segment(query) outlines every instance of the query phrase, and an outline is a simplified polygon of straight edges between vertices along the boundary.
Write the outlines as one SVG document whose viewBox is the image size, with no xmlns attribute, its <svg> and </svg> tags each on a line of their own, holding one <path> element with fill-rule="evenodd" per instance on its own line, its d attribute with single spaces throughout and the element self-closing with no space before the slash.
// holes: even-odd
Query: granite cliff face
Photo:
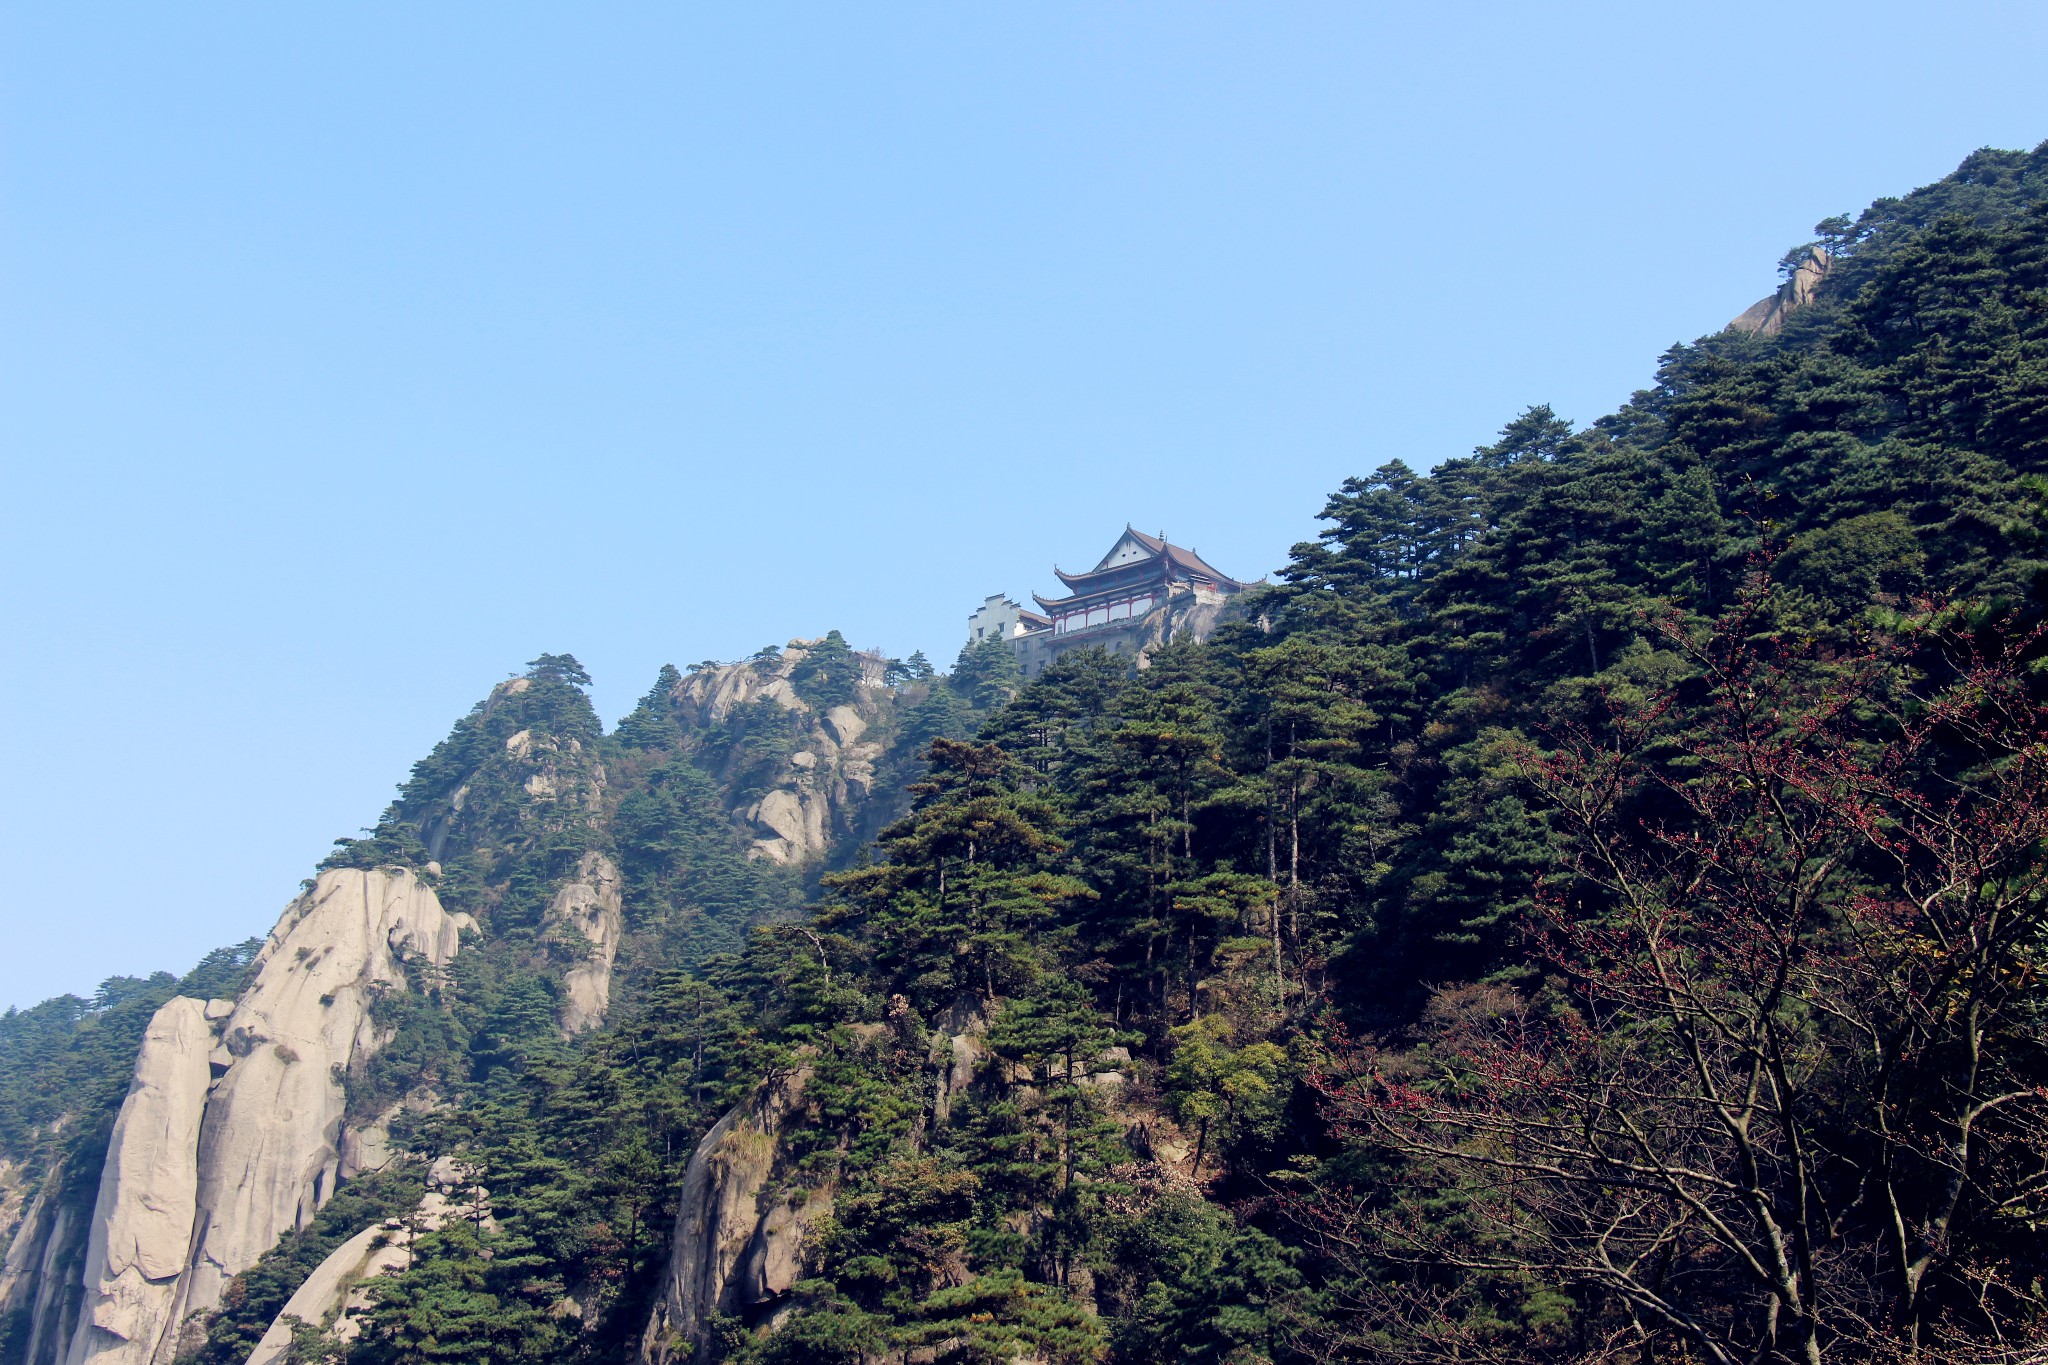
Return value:
<svg viewBox="0 0 2048 1365">
<path fill-rule="evenodd" d="M 602 1025 L 609 1007 L 611 976 L 624 926 L 620 871 L 608 855 L 593 850 L 580 858 L 574 880 L 562 885 L 549 904 L 546 922 L 573 950 L 585 954 L 564 972 L 560 1011 L 562 1032 L 570 1036 Z"/>
<path fill-rule="evenodd" d="M 808 1064 L 765 1084 L 713 1126 L 694 1151 L 685 1175 L 663 1285 L 641 1341 L 640 1365 L 689 1365 L 713 1358 L 715 1322 L 763 1336 L 774 1333 L 795 1304 L 797 1283 L 819 1272 L 818 1234 L 841 1192 L 836 1176 L 811 1173 L 799 1135 L 824 1122 L 813 1076 L 821 1058 L 811 1051 Z M 997 1058 L 988 1046 L 988 1023 L 977 1000 L 964 996 L 932 1019 L 924 1038 L 922 1131 L 932 1134 L 952 1123 L 961 1098 L 981 1086 L 987 1094 L 1032 1095 L 1030 1070 Z M 1193 1189 L 1192 1144 L 1161 1109 L 1126 1093 L 1127 1049 L 1111 1046 L 1077 1073 L 1076 1081 L 1102 1095 L 1102 1117 L 1124 1128 L 1127 1142 L 1153 1177 Z M 888 1003 L 888 1022 L 853 1025 L 857 1047 L 872 1047 L 915 1031 L 907 1000 L 899 994 Z M 902 1353 L 871 1356 L 880 1365 L 906 1365 Z M 1050 1217 L 1043 1207 L 1025 1219 Z"/>
<path fill-rule="evenodd" d="M 211 1055 L 217 1046 L 216 1025 L 234 1008 L 228 1003 L 176 998 L 159 1008 L 145 1036 L 131 1087 L 116 1124 L 101 1178 L 83 1276 L 89 1301 L 73 1345 L 98 1333 L 123 1342 L 128 1348 L 103 1354 L 143 1361 L 166 1320 L 185 1265 L 198 1208 L 198 1149 L 212 1078 Z"/>
<path fill-rule="evenodd" d="M 43 1365 L 60 1357 L 75 1323 L 79 1304 L 76 1290 L 77 1268 L 84 1253 L 91 1222 L 60 1197 L 71 1173 L 60 1165 L 29 1195 L 0 1267 L 0 1314 L 26 1319 L 29 1327 L 19 1344 L 21 1365 Z"/>
<path fill-rule="evenodd" d="M 498 684 L 431 757 L 420 765 L 387 819 L 411 826 L 430 860 L 443 860 L 459 850 L 496 847 L 531 839 L 537 832 L 600 823 L 607 804 L 608 775 L 595 750 L 598 722 L 578 693 L 571 709 L 552 704 L 566 689 L 521 676 Z"/>
<path fill-rule="evenodd" d="M 757 1331 L 772 1330 L 792 1289 L 806 1275 L 818 1225 L 832 1213 L 836 1185 L 830 1180 L 805 1179 L 791 1151 L 790 1136 L 815 1118 L 805 1108 L 809 1069 L 769 1083 L 710 1129 L 693 1154 L 684 1180 L 663 1289 L 642 1339 L 642 1365 L 688 1365 L 710 1349 L 713 1317 L 739 1322 Z M 987 1055 L 984 1020 L 971 1002 L 964 1002 L 940 1016 L 929 1040 L 930 1121 L 945 1124 L 955 1099 L 970 1087 Z M 863 1031 L 881 1032 L 882 1025 L 865 1025 Z"/>
<path fill-rule="evenodd" d="M 381 995 L 413 989 L 412 976 L 443 971 L 456 955 L 469 917 L 445 913 L 431 889 L 406 870 L 330 870 L 288 907 L 257 961 L 253 982 L 236 1003 L 173 999 L 159 1010 L 148 1031 L 102 1174 L 83 1274 L 84 1302 L 65 1357 L 69 1365 L 169 1362 L 187 1342 L 185 1324 L 218 1304 L 226 1280 L 250 1266 L 287 1231 L 304 1225 L 333 1191 L 342 1168 L 346 1078 L 387 1041 L 371 1009 Z"/>
</svg>

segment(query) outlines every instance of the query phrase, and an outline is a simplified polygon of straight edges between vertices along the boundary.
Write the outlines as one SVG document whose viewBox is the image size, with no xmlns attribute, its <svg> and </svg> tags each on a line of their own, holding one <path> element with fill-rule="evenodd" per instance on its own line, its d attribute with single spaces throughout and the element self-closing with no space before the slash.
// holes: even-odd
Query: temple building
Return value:
<svg viewBox="0 0 2048 1365">
<path fill-rule="evenodd" d="M 976 644 L 988 639 L 1013 639 L 1032 632 L 1049 628 L 1052 624 L 1050 618 L 1025 609 L 1003 594 L 992 594 L 969 618 L 969 644 Z"/>
<path fill-rule="evenodd" d="M 1193 551 L 1128 527 L 1094 568 L 1079 574 L 1053 569 L 1069 593 L 1061 598 L 1033 595 L 1041 611 L 1030 611 L 1001 594 L 992 595 L 969 618 L 969 645 L 1002 638 L 1015 650 L 1026 677 L 1034 677 L 1054 658 L 1068 649 L 1098 647 L 1133 658 L 1137 667 L 1145 667 L 1149 651 L 1185 634 L 1201 640 L 1211 632 L 1229 598 L 1254 585 L 1230 578 L 1205 562 Z"/>
</svg>

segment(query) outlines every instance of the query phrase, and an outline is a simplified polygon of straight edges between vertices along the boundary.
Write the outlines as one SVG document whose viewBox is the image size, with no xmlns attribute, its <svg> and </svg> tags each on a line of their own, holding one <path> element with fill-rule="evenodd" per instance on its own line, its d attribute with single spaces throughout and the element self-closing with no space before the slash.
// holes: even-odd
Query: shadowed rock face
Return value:
<svg viewBox="0 0 2048 1365">
<path fill-rule="evenodd" d="M 79 1264 L 85 1253 L 86 1220 L 56 1197 L 66 1175 L 61 1165 L 45 1179 L 23 1213 L 0 1267 L 0 1312 L 26 1311 L 31 1325 L 19 1365 L 42 1365 L 59 1360 L 74 1326 L 79 1305 L 75 1287 Z"/>
<path fill-rule="evenodd" d="M 725 1318 L 758 1333 L 774 1333 L 792 1306 L 791 1291 L 809 1274 L 815 1274 L 815 1229 L 834 1211 L 838 1179 L 808 1174 L 798 1163 L 791 1138 L 817 1119 L 804 1094 L 811 1070 L 807 1067 L 766 1085 L 722 1118 L 699 1143 L 686 1170 L 665 1277 L 641 1341 L 639 1365 L 689 1365 L 711 1358 L 713 1319 Z M 1114 1046 L 1077 1066 L 1076 1081 L 1102 1095 L 1102 1117 L 1122 1127 L 1129 1143 L 1157 1178 L 1189 1192 L 1196 1190 L 1192 1144 L 1168 1115 L 1125 1090 L 1128 1049 Z M 1013 1082 L 1029 1073 L 1018 1064 L 993 1062 L 982 1007 L 972 995 L 963 995 L 931 1021 L 926 1062 L 930 1084 L 928 1117 L 934 1125 L 948 1124 L 953 1106 L 994 1071 L 1010 1072 Z M 887 1004 L 890 1018 L 909 1015 L 909 1001 L 899 994 Z M 854 1025 L 874 1037 L 889 1025 Z M 902 1364 L 901 1355 L 870 1357 Z"/>
<path fill-rule="evenodd" d="M 86 1302 L 66 1357 L 67 1365 L 169 1362 L 183 1345 L 182 1328 L 194 1315 L 215 1308 L 227 1279 L 250 1266 L 286 1232 L 305 1225 L 333 1191 L 340 1171 L 345 1098 L 341 1079 L 384 1042 L 368 1012 L 378 993 L 408 989 L 407 969 L 438 972 L 455 956 L 468 916 L 446 914 L 432 891 L 405 870 L 331 870 L 287 909 L 258 958 L 251 986 L 233 1006 L 174 998 L 152 1021 L 102 1178 L 85 1271 Z"/>
<path fill-rule="evenodd" d="M 650 1365 L 681 1365 L 709 1347 L 714 1313 L 748 1318 L 789 1291 L 801 1277 L 802 1251 L 808 1229 L 832 1207 L 828 1189 L 762 1198 L 772 1178 L 785 1173 L 784 1131 L 801 1116 L 805 1071 L 765 1087 L 752 1100 L 729 1113 L 702 1139 L 687 1168 L 665 1284 L 643 1339 L 641 1358 Z"/>
</svg>

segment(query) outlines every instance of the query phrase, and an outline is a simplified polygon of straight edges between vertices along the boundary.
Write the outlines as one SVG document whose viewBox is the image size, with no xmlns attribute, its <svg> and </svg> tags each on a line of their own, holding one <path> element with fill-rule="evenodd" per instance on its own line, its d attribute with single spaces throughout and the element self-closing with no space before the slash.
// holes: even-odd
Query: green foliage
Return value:
<svg viewBox="0 0 2048 1365">
<path fill-rule="evenodd" d="M 515 1232 L 487 1232 L 469 1221 L 451 1221 L 443 1230 L 419 1238 L 410 1266 L 402 1275 L 380 1279 L 371 1290 L 374 1305 L 366 1329 L 348 1355 L 357 1365 L 424 1365 L 428 1362 L 460 1362 L 464 1365 L 558 1359 L 569 1344 L 560 1316 L 550 1313 L 562 1290 L 562 1282 L 546 1274 L 548 1267 L 530 1239 Z"/>
<path fill-rule="evenodd" d="M 984 737 L 1003 746 L 1041 779 L 1067 766 L 1087 739 L 1110 716 L 1115 700 L 1128 684 L 1131 671 L 1127 661 L 1098 648 L 1072 650 L 1054 659 L 1013 702 L 994 716 L 983 731 Z"/>
<path fill-rule="evenodd" d="M 885 685 L 896 686 L 913 682 L 928 682 L 936 676 L 934 668 L 922 650 L 916 650 L 905 660 L 888 660 L 884 673 Z"/>
<path fill-rule="evenodd" d="M 1027 684 L 1003 641 L 967 647 L 944 678 L 920 654 L 884 668 L 892 694 L 861 694 L 862 661 L 840 637 L 755 655 L 756 682 L 787 673 L 807 712 L 759 698 L 710 718 L 672 666 L 607 738 L 573 656 L 544 654 L 455 725 L 365 839 L 342 842 L 327 866 L 440 866 L 438 892 L 489 930 L 447 975 L 375 1006 L 394 1041 L 349 1091 L 357 1112 L 427 1089 L 454 1103 L 398 1125 L 417 1152 L 460 1151 L 490 1190 L 496 1224 L 454 1223 L 386 1285 L 354 1360 L 628 1360 L 646 1318 L 692 1147 L 733 1103 L 802 1078 L 800 1105 L 778 1150 L 776 1197 L 831 1196 L 789 1295 L 717 1323 L 728 1360 L 853 1362 L 918 1351 L 941 1360 L 1573 1359 L 1608 1350 L 1595 1291 L 1533 1261 L 1520 1234 L 1488 1222 L 1483 1184 L 1449 1182 L 1326 1121 L 1313 1093 L 1348 1032 L 1412 1044 L 1404 1063 L 1424 1068 L 1445 1029 L 1509 1027 L 1487 1001 L 1525 998 L 1572 1026 L 1531 926 L 1571 876 L 1569 823 L 1532 777 L 1563 733 L 1615 744 L 1701 713 L 1704 664 L 1672 643 L 1741 607 L 1755 637 L 1808 649 L 1815 678 L 1836 677 L 1883 625 L 1908 669 L 1944 677 L 1965 666 L 1933 646 L 1932 620 L 2025 636 L 2048 605 L 2048 153 L 1976 153 L 1950 180 L 1815 229 L 1832 260 L 1819 296 L 1773 338 L 1725 333 L 1668 351 L 1650 388 L 1587 428 L 1533 405 L 1488 445 L 1420 472 L 1396 460 L 1342 484 L 1272 585 L 1241 596 L 1209 640 L 1154 649 L 1142 669 L 1097 650 L 1066 653 Z M 146 1018 L 175 982 L 111 981 L 94 1003 L 68 999 L 0 1019 L 0 1153 L 92 1165 Z M 750 861 L 737 813 L 789 780 L 815 712 L 860 700 L 881 742 L 871 847 L 824 876 Z M 588 853 L 620 867 L 628 922 L 609 1028 L 564 1039 L 545 907 Z M 337 1212 L 245 1277 L 218 1358 L 240 1350 L 295 1265 L 347 1221 Z M 1971 1244 L 1986 1277 L 2020 1295 L 2048 1266 L 2010 1229 Z M 1678 818 L 1695 772 L 1667 737 L 1666 785 L 1629 796 L 1638 829 Z M 1358 1257 L 1371 1218 L 1395 1206 L 1424 1229 L 1398 1262 Z M 1908 776 L 1943 799 L 1982 777 L 1940 754 Z M 1333 1229 L 1304 1191 L 1364 1188 L 1362 1221 Z M 1878 752 L 1919 718 L 1863 699 Z M 1956 1300 L 1926 1318 L 1990 1341 L 1983 1308 Z M 1395 1289 L 1433 1307 L 1426 1321 L 1386 1311 Z M 1429 1260 L 1449 1241 L 1484 1253 L 1462 1268 Z M 1421 1070 L 1418 1095 L 1481 1082 Z M 205 967 L 205 993 L 226 993 L 234 956 Z"/>
<path fill-rule="evenodd" d="M 947 680 L 946 686 L 978 712 L 990 712 L 1007 703 L 1021 690 L 1022 676 L 1013 650 L 1002 640 L 993 639 L 964 645 Z"/>
<path fill-rule="evenodd" d="M 1227 1214 L 1188 1191 L 1178 1189 L 1144 1201 L 1124 1199 L 1103 1220 L 1090 1256 L 1098 1297 L 1108 1318 L 1116 1360 L 1132 1362 L 1159 1360 L 1226 1362 L 1285 1358 L 1288 1308 L 1298 1309 L 1305 1285 L 1292 1252 L 1266 1233 L 1236 1224 Z"/>
<path fill-rule="evenodd" d="M 1271 1130 L 1279 1122 L 1285 1098 L 1284 1073 L 1289 1058 L 1284 1048 L 1265 1038 L 1234 1047 L 1237 1029 L 1225 1015 L 1213 1014 L 1195 1019 L 1170 1031 L 1172 1052 L 1165 1078 L 1165 1092 L 1181 1125 L 1197 1133 L 1192 1172 L 1198 1176 L 1213 1133 L 1219 1145 L 1229 1146 L 1247 1131 Z"/>
<path fill-rule="evenodd" d="M 664 664 L 659 671 L 654 685 L 627 717 L 621 721 L 614 735 L 617 744 L 629 749 L 648 749 L 672 752 L 682 749 L 685 742 L 684 730 L 674 714 L 674 699 L 683 681 L 681 673 L 671 664 Z"/>
<path fill-rule="evenodd" d="M 1064 846 L 1056 834 L 1057 816 L 1043 799 L 1019 790 L 1016 765 L 997 747 L 938 740 L 930 746 L 930 776 L 912 789 L 919 797 L 911 816 L 884 831 L 878 846 L 885 860 L 826 878 L 840 899 L 818 916 L 821 926 L 862 930 L 876 941 L 879 967 L 890 991 L 905 993 L 920 1009 L 940 1009 L 963 991 L 991 1001 L 1029 985 L 1044 970 L 1061 906 L 1086 895 L 1086 885 L 1052 870 Z"/>
<path fill-rule="evenodd" d="M 703 737 L 693 750 L 693 761 L 713 776 L 734 802 L 751 801 L 785 780 L 791 755 L 800 748 L 806 733 L 798 714 L 769 699 L 758 699 L 733 707 L 720 729 Z"/>
<path fill-rule="evenodd" d="M 803 656 L 788 677 L 799 697 L 821 711 L 856 702 L 863 665 L 836 629 L 814 644 L 805 647 Z"/>
<path fill-rule="evenodd" d="M 252 938 L 233 947 L 213 950 L 182 978 L 159 972 L 147 978 L 113 977 L 103 982 L 90 1000 L 66 994 L 24 1010 L 10 1009 L 0 1016 L 0 1157 L 43 1169 L 63 1150 L 94 1157 L 127 1090 L 144 1032 L 156 1010 L 175 995 L 230 999 L 238 992 L 262 942 Z"/>
<path fill-rule="evenodd" d="M 640 788 L 621 800 L 611 826 L 639 934 L 660 944 L 659 957 L 671 965 L 692 965 L 715 953 L 738 951 L 749 926 L 779 906 L 781 886 L 763 866 L 745 859 L 743 838 L 724 814 L 725 795 L 711 777 L 692 762 L 678 759 L 647 771 Z"/>
<path fill-rule="evenodd" d="M 543 654 L 538 659 L 529 662 L 527 677 L 537 682 L 589 686 L 591 678 L 572 654 Z"/>
<path fill-rule="evenodd" d="M 494 933 L 521 926 L 494 920 L 508 880 L 541 865 L 543 875 L 559 875 L 562 858 L 570 864 L 595 841 L 587 811 L 600 782 L 597 769 L 603 729 L 582 688 L 589 680 L 571 655 L 542 655 L 524 676 L 493 689 L 412 772 L 397 798 L 363 840 L 340 840 L 323 867 L 401 866 L 420 871 L 432 860 L 448 868 L 439 888 L 444 902 L 477 915 Z M 539 907 L 529 899 L 513 911 L 529 927 L 537 920 Z"/>
<path fill-rule="evenodd" d="M 306 1228 L 291 1232 L 252 1267 L 231 1279 L 224 1291 L 221 1309 L 209 1325 L 205 1344 L 197 1354 L 195 1365 L 241 1365 L 306 1277 L 336 1248 L 369 1226 L 411 1213 L 424 1191 L 424 1182 L 416 1166 L 401 1166 L 359 1176 L 343 1185 Z"/>
<path fill-rule="evenodd" d="M 752 1032 L 728 995 L 688 973 L 664 971 L 644 984 L 625 1019 L 567 1051 L 554 1034 L 552 1008 L 529 984 L 510 991 L 480 1033 L 478 1066 L 490 1068 L 466 1105 L 421 1117 L 409 1136 L 423 1151 L 459 1152 L 488 1189 L 493 1226 L 456 1223 L 422 1242 L 417 1264 L 380 1286 L 370 1329 L 350 1359 L 375 1361 L 552 1359 L 573 1351 L 609 1360 L 629 1353 L 644 1322 L 664 1259 L 678 1187 L 693 1144 L 757 1073 Z M 558 1305 L 573 1286 L 589 1315 L 565 1326 Z"/>
</svg>

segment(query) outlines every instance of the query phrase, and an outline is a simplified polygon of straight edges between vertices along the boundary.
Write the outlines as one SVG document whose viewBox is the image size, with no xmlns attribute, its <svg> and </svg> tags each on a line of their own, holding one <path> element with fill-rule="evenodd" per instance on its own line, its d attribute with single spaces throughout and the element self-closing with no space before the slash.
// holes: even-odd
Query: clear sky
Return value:
<svg viewBox="0 0 2048 1365">
<path fill-rule="evenodd" d="M 1819 219 L 1940 177 L 1971 149 L 2048 139 L 2048 8 L 2037 3 L 582 5 L 104 5 L 68 0 L 0 8 L 0 707 L 7 760 L 0 789 L 0 1006 L 192 961 L 208 947 L 264 931 L 333 838 L 369 825 L 406 771 L 488 687 L 543 650 L 578 654 L 611 723 L 658 670 L 839 627 L 854 643 L 949 660 L 983 595 L 1054 587 L 1050 566 L 1091 564 L 1128 519 L 1249 578 L 1276 568 L 1338 481 L 1397 457 L 1422 467 L 1481 443 L 1530 402 L 1588 422 L 1644 383 L 1665 346 L 1716 328 L 1775 285 L 1774 262 Z"/>
</svg>

